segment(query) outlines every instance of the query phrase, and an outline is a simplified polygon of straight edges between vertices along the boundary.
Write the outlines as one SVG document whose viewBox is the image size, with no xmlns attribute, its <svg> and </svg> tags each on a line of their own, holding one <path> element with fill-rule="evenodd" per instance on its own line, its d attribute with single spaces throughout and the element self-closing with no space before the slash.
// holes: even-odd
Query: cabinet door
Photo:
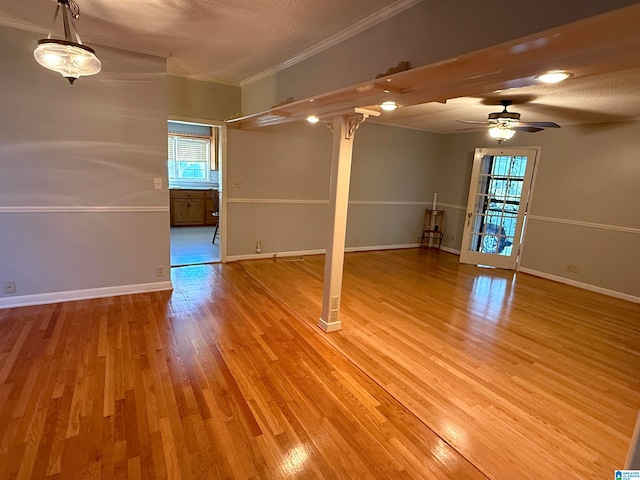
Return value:
<svg viewBox="0 0 640 480">
<path fill-rule="evenodd" d="M 205 205 L 204 198 L 193 198 L 190 202 L 188 210 L 188 225 L 204 225 L 205 221 L 204 216 L 205 209 Z"/>
<path fill-rule="evenodd" d="M 190 201 L 188 199 L 174 198 L 171 203 L 171 224 L 175 226 L 184 226 L 189 224 L 189 212 L 190 210 L 189 205 Z"/>
</svg>

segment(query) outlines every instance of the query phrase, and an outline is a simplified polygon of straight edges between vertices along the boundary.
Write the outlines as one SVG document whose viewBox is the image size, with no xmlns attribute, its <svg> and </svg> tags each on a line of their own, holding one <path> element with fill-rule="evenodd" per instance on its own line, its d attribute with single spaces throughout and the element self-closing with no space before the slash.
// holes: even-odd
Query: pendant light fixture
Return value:
<svg viewBox="0 0 640 480">
<path fill-rule="evenodd" d="M 101 69 L 101 63 L 92 48 L 83 45 L 77 32 L 69 18 L 69 14 L 74 21 L 79 19 L 79 8 L 75 0 L 57 0 L 57 5 L 53 21 L 47 38 L 38 41 L 38 45 L 34 52 L 34 57 L 39 64 L 46 68 L 59 73 L 64 77 L 68 79 L 71 84 L 79 77 L 93 75 L 99 73 Z M 61 8 L 65 39 L 53 39 L 52 34 L 56 21 Z"/>
</svg>

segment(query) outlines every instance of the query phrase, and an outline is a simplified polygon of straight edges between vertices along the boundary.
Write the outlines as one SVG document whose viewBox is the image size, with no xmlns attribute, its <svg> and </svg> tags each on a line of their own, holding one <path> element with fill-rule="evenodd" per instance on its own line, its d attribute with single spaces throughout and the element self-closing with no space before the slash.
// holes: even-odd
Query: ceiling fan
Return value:
<svg viewBox="0 0 640 480">
<path fill-rule="evenodd" d="M 520 121 L 520 113 L 507 111 L 507 107 L 513 104 L 512 100 L 501 100 L 500 103 L 503 107 L 503 111 L 490 113 L 486 122 L 465 120 L 457 120 L 461 123 L 476 125 L 475 127 L 463 128 L 458 131 L 471 130 L 485 127 L 489 129 L 489 133 L 492 137 L 497 139 L 499 143 L 512 137 L 518 131 L 533 133 L 544 130 L 546 128 L 560 128 L 559 125 L 553 122 L 524 122 Z"/>
</svg>

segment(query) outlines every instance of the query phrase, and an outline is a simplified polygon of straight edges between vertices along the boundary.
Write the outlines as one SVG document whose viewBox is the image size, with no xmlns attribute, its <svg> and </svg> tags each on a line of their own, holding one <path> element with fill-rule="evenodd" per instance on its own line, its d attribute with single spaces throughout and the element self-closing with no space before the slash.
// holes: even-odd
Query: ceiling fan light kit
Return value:
<svg viewBox="0 0 640 480">
<path fill-rule="evenodd" d="M 73 21 L 79 19 L 79 8 L 74 0 L 58 0 L 54 18 L 47 38 L 39 40 L 33 56 L 41 66 L 59 73 L 72 84 L 78 77 L 94 75 L 101 71 L 101 63 L 92 48 L 83 45 L 78 34 L 69 18 L 70 14 Z M 65 40 L 52 38 L 52 32 L 61 9 Z"/>
<path fill-rule="evenodd" d="M 516 131 L 512 129 L 505 126 L 499 125 L 489 129 L 488 132 L 491 138 L 496 139 L 500 143 L 507 140 L 511 139 L 515 135 Z"/>
<path fill-rule="evenodd" d="M 573 76 L 570 72 L 562 71 L 552 71 L 536 76 L 534 79 L 543 83 L 558 83 L 567 79 Z"/>
<path fill-rule="evenodd" d="M 500 143 L 513 137 L 517 131 L 521 131 L 529 133 L 533 133 L 544 130 L 546 128 L 560 128 L 559 125 L 553 122 L 524 122 L 520 121 L 520 113 L 507 111 L 507 107 L 513 104 L 512 100 L 500 100 L 503 107 L 503 111 L 490 113 L 486 122 L 473 121 L 469 120 L 458 120 L 458 122 L 476 125 L 476 127 L 468 128 L 473 130 L 479 128 L 489 128 L 488 132 L 491 137 L 497 139 L 499 144 Z"/>
</svg>

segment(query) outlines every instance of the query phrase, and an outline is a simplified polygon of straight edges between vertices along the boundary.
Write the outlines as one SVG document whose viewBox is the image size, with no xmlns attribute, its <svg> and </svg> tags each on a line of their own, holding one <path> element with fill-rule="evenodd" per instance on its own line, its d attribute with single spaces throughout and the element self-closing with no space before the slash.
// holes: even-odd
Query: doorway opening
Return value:
<svg viewBox="0 0 640 480">
<path fill-rule="evenodd" d="M 170 212 L 170 251 L 172 267 L 210 263 L 216 263 L 221 261 L 219 226 L 220 214 L 220 196 L 222 184 L 220 172 L 220 126 L 178 121 L 168 121 L 168 155 L 167 164 Z"/>
</svg>

